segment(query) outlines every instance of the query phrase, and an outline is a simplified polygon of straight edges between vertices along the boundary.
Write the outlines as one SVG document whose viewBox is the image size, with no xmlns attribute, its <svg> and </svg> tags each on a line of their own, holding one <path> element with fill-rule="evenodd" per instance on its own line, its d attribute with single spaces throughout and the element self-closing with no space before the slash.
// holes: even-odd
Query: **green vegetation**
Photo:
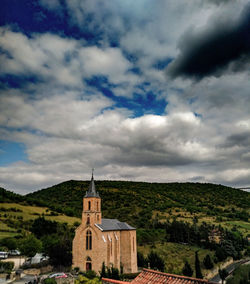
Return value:
<svg viewBox="0 0 250 284">
<path fill-rule="evenodd" d="M 193 271 L 189 263 L 187 262 L 189 261 L 186 261 L 182 271 L 183 275 L 186 276 L 191 277 L 193 275 Z"/>
<path fill-rule="evenodd" d="M 164 271 L 165 266 L 163 258 L 160 257 L 156 252 L 152 251 L 151 251 L 147 257 L 147 260 L 151 268 L 157 270 Z"/>
<path fill-rule="evenodd" d="M 14 262 L 4 262 L 0 261 L 0 273 L 11 273 L 12 270 L 14 266 Z"/>
<path fill-rule="evenodd" d="M 43 250 L 42 250 L 45 254 L 49 256 L 51 264 L 55 266 L 59 266 L 70 267 L 72 263 L 72 243 L 74 235 L 74 228 L 69 227 L 65 224 L 58 223 L 54 221 L 45 220 L 43 217 L 40 217 L 34 221 L 30 230 L 34 233 L 37 238 L 41 240 Z"/>
<path fill-rule="evenodd" d="M 204 267 L 207 269 L 211 269 L 215 266 L 214 265 L 211 259 L 209 254 L 207 254 L 203 260 Z"/>
<path fill-rule="evenodd" d="M 41 252 L 42 247 L 42 243 L 36 237 L 31 234 L 25 238 L 21 239 L 18 246 L 21 252 L 21 254 L 29 257 L 33 257 L 37 252 Z"/>
<path fill-rule="evenodd" d="M 110 267 L 105 266 L 105 263 L 103 262 L 101 271 L 100 272 L 100 278 L 109 278 L 119 280 L 123 277 L 122 276 L 117 268 L 113 267 L 113 265 Z M 92 279 L 93 278 L 97 275 L 93 275 L 93 276 Z M 90 272 L 89 270 L 87 273 L 86 271 L 86 274 Z M 92 277 L 89 277 L 87 278 L 91 278 Z M 88 276 L 87 274 L 86 276 Z"/>
<path fill-rule="evenodd" d="M 209 249 L 205 249 L 194 246 L 182 244 L 166 242 L 164 243 L 156 243 L 152 248 L 152 245 L 146 245 L 138 247 L 138 252 L 144 255 L 144 259 L 149 254 L 152 249 L 162 258 L 164 259 L 165 263 L 165 268 L 164 270 L 170 273 L 178 274 L 182 274 L 182 270 L 185 263 L 187 260 L 190 265 L 193 271 L 195 271 L 195 251 L 199 250 L 199 256 L 201 260 L 209 253 L 213 259 L 214 255 L 214 251 L 210 251 Z M 144 267 L 148 267 L 148 263 L 146 263 Z M 203 270 L 206 268 L 202 265 L 201 265 Z"/>
<path fill-rule="evenodd" d="M 78 277 L 79 278 L 75 280 L 75 284 L 100 284 L 103 282 L 97 277 L 96 277 L 92 279 L 90 279 L 83 275 L 81 275 Z"/>
<path fill-rule="evenodd" d="M 181 274 L 195 272 L 195 252 L 199 250 L 201 272 L 204 276 L 208 270 L 230 256 L 236 259 L 241 258 L 243 253 L 248 254 L 245 237 L 250 235 L 249 219 L 250 209 L 250 193 L 220 185 L 193 183 L 155 183 L 112 181 L 97 181 L 96 186 L 102 199 L 102 214 L 104 218 L 115 218 L 127 222 L 131 225 L 137 227 L 138 259 L 144 267 L 151 266 L 172 273 Z M 23 197 L 0 188 L 0 197 L 3 202 L 0 207 L 0 221 L 3 226 L 0 232 L 0 239 L 4 233 L 6 237 L 15 236 L 23 238 L 27 233 L 31 232 L 42 242 L 42 251 L 49 255 L 52 263 L 56 265 L 71 266 L 71 246 L 75 228 L 79 225 L 82 209 L 82 199 L 89 185 L 89 181 L 75 181 L 71 180 L 24 196 Z M 150 254 L 157 254 L 158 264 L 150 263 Z"/>
<path fill-rule="evenodd" d="M 226 283 L 229 284 L 249 284 L 250 282 L 250 265 L 241 265 L 234 271 L 232 277 L 228 278 Z"/>
<path fill-rule="evenodd" d="M 205 222 L 210 223 L 224 223 L 230 221 L 243 221 L 247 222 L 249 215 L 250 193 L 220 185 L 195 183 L 151 183 L 137 182 L 115 181 L 96 181 L 96 186 L 102 198 L 102 206 L 103 216 L 107 218 L 116 218 L 122 221 L 126 221 L 138 228 L 147 228 L 148 220 L 157 221 L 162 221 L 175 218 L 192 223 L 195 215 L 199 223 Z M 82 199 L 89 185 L 89 181 L 75 181 L 71 180 L 33 193 L 26 196 L 30 203 L 44 205 L 57 212 L 65 213 L 67 215 L 80 217 L 82 209 Z"/>
<path fill-rule="evenodd" d="M 196 278 L 202 279 L 203 277 L 201 270 L 200 263 L 198 255 L 198 251 L 196 251 L 195 254 L 195 272 Z"/>
<path fill-rule="evenodd" d="M 32 224 L 32 222 L 40 216 L 42 216 L 47 220 L 49 220 L 62 223 L 66 223 L 72 226 L 79 223 L 80 219 L 76 217 L 70 217 L 60 213 L 53 212 L 49 208 L 36 206 L 24 205 L 16 203 L 2 203 L 0 207 L 0 240 L 4 238 L 13 237 L 17 237 L 23 234 L 28 232 Z"/>
<path fill-rule="evenodd" d="M 222 281 L 222 284 L 223 284 L 225 280 L 229 273 L 228 273 L 226 269 L 219 269 L 219 274 Z"/>
</svg>

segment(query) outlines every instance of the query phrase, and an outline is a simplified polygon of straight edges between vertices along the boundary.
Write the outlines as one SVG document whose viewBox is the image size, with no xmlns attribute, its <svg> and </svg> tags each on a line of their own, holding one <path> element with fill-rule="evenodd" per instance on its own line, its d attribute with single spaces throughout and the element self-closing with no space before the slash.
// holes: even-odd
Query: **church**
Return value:
<svg viewBox="0 0 250 284">
<path fill-rule="evenodd" d="M 101 199 L 98 192 L 96 190 L 94 179 L 92 174 L 91 181 L 88 189 L 83 199 L 82 221 L 80 226 L 76 229 L 72 247 L 73 261 L 73 267 L 79 267 L 81 271 L 93 270 L 97 273 L 101 271 L 103 261 L 107 267 L 112 265 L 120 270 L 123 266 L 123 273 L 132 273 L 137 272 L 137 256 L 136 233 L 136 229 L 125 222 L 121 222 L 116 219 L 110 219 L 102 218 L 101 207 Z"/>
</svg>

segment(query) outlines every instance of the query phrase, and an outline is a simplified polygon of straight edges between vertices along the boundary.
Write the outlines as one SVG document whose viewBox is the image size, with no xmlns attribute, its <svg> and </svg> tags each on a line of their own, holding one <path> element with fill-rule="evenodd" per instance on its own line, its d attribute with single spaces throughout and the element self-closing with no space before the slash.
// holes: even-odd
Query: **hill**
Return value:
<svg viewBox="0 0 250 284">
<path fill-rule="evenodd" d="M 0 188 L 0 240 L 4 238 L 11 237 L 19 237 L 27 231 L 29 231 L 32 224 L 33 220 L 40 216 L 44 216 L 48 220 L 55 221 L 61 223 L 66 223 L 71 226 L 75 224 L 80 222 L 80 219 L 75 217 L 70 217 L 63 214 L 55 212 L 46 207 L 40 207 L 41 203 L 39 201 L 35 202 L 40 206 L 35 206 L 34 202 L 28 198 L 12 192 L 7 190 L 3 188 Z"/>
<path fill-rule="evenodd" d="M 25 200 L 26 199 L 22 196 L 18 194 L 12 192 L 0 187 L 0 201 L 1 203 L 8 202 L 6 203 L 13 202 L 21 202 Z"/>
<path fill-rule="evenodd" d="M 250 229 L 247 225 L 249 215 L 250 193 L 225 186 L 205 183 L 153 183 L 139 182 L 117 181 L 96 181 L 96 186 L 102 199 L 102 207 L 103 217 L 110 218 L 116 218 L 122 221 L 126 221 L 139 228 L 147 228 L 150 222 L 165 220 L 176 218 L 191 222 L 195 215 L 200 221 L 213 222 L 229 222 L 228 225 L 232 226 L 236 225 L 245 227 L 246 230 Z M 82 199 L 89 185 L 89 181 L 78 181 L 70 180 L 51 187 L 34 192 L 25 196 L 30 203 L 39 204 L 46 206 L 55 211 L 64 213 L 70 216 L 80 217 L 82 209 Z"/>
<path fill-rule="evenodd" d="M 243 242 L 239 231 L 245 236 L 250 235 L 250 225 L 248 221 L 250 210 L 250 193 L 221 185 L 194 183 L 157 183 L 114 181 L 96 181 L 96 186 L 102 199 L 102 217 L 119 219 L 137 227 L 138 252 L 145 256 L 153 249 L 164 259 L 166 271 L 174 273 L 181 274 L 184 263 L 187 259 L 194 270 L 194 252 L 198 250 L 201 258 L 209 254 L 215 263 L 217 260 L 217 246 L 205 241 L 208 237 L 214 225 L 221 226 L 232 231 L 228 233 L 222 229 L 225 249 L 228 248 L 228 242 L 233 250 L 228 250 L 226 256 L 233 256 L 237 258 L 241 256 L 240 252 L 245 250 L 238 244 Z M 31 230 L 33 222 L 38 216 L 44 216 L 46 220 L 56 221 L 62 223 L 68 223 L 72 236 L 75 228 L 80 220 L 82 209 L 82 200 L 89 185 L 89 181 L 77 181 L 71 180 L 35 192 L 22 197 L 4 189 L 0 189 L 0 216 L 1 226 L 0 238 L 19 235 Z M 204 274 L 207 270 L 202 266 Z"/>
</svg>

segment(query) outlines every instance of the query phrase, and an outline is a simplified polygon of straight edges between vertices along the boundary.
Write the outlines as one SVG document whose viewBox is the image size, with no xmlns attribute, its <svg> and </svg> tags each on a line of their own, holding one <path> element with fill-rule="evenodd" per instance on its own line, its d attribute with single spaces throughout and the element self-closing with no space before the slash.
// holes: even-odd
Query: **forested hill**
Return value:
<svg viewBox="0 0 250 284">
<path fill-rule="evenodd" d="M 22 196 L 18 194 L 12 192 L 0 187 L 0 202 L 3 203 L 11 203 L 9 202 L 17 203 L 21 202 L 25 200 L 25 197 Z"/>
<path fill-rule="evenodd" d="M 117 218 L 122 221 L 126 221 L 138 227 L 145 227 L 146 223 L 156 216 L 162 218 L 173 215 L 173 211 L 191 215 L 195 213 L 207 216 L 218 216 L 235 219 L 247 220 L 249 215 L 250 193 L 220 185 L 195 183 L 154 183 L 138 182 L 116 181 L 96 181 L 96 187 L 99 192 L 102 199 L 102 207 L 103 217 L 110 218 Z M 78 181 L 70 180 L 51 187 L 34 192 L 25 196 L 30 203 L 47 206 L 56 211 L 65 213 L 70 216 L 81 216 L 82 206 L 82 199 L 89 185 L 89 181 Z"/>
</svg>

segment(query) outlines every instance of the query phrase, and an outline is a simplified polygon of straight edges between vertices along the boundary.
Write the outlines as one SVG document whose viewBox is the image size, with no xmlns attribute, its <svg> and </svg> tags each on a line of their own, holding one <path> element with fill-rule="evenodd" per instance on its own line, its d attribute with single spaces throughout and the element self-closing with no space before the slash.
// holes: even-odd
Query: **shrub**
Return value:
<svg viewBox="0 0 250 284">
<path fill-rule="evenodd" d="M 193 275 L 193 271 L 189 263 L 187 262 L 189 261 L 186 261 L 184 266 L 182 270 L 183 275 L 191 277 Z"/>
<path fill-rule="evenodd" d="M 56 280 L 52 278 L 48 278 L 44 280 L 43 283 L 46 284 L 57 284 Z"/>
<path fill-rule="evenodd" d="M 14 262 L 1 262 L 0 260 L 0 273 L 10 273 L 14 267 Z"/>
<path fill-rule="evenodd" d="M 213 264 L 213 263 L 209 255 L 207 254 L 204 258 L 203 263 L 206 269 L 212 269 L 214 265 Z"/>
<path fill-rule="evenodd" d="M 155 252 L 151 251 L 148 255 L 148 257 L 147 258 L 151 268 L 154 269 L 159 269 L 160 271 L 164 271 L 165 263 L 164 265 L 164 260 Z"/>
</svg>

